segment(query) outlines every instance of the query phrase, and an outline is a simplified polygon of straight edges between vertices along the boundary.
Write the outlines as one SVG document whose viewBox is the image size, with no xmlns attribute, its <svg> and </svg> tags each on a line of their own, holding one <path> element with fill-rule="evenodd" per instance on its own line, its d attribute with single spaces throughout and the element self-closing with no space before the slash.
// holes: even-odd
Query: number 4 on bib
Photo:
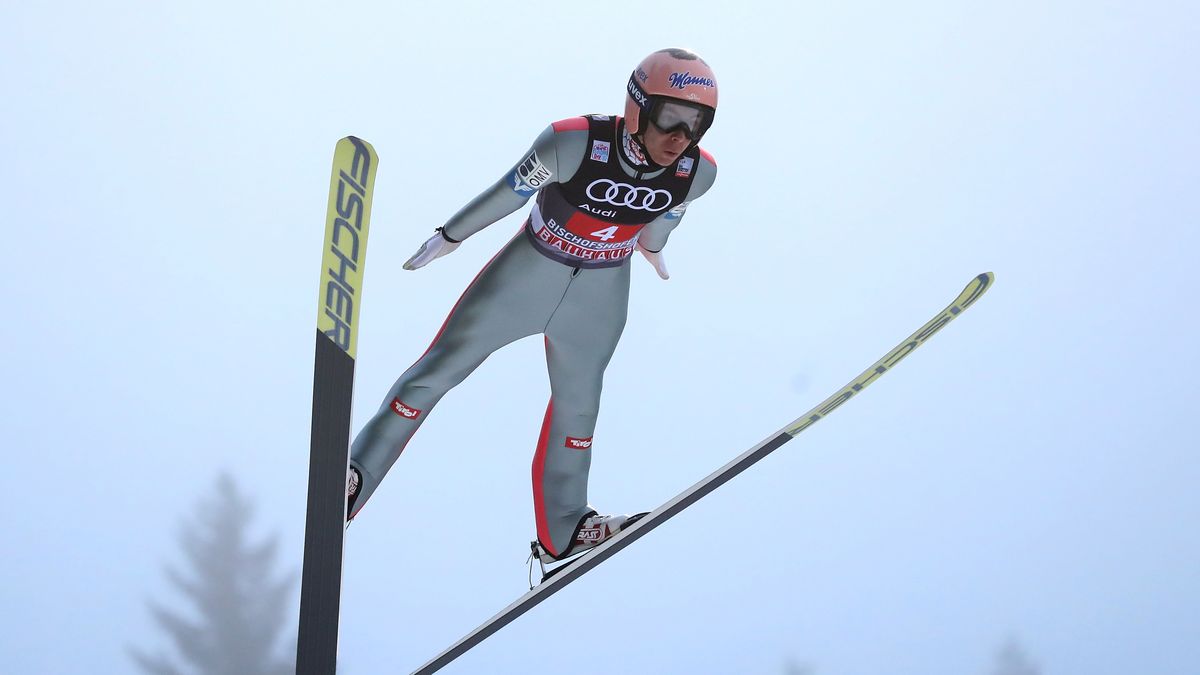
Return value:
<svg viewBox="0 0 1200 675">
<path fill-rule="evenodd" d="M 615 225 L 598 231 L 590 232 L 591 236 L 601 241 L 608 241 L 614 238 L 619 230 L 618 226 Z"/>
</svg>

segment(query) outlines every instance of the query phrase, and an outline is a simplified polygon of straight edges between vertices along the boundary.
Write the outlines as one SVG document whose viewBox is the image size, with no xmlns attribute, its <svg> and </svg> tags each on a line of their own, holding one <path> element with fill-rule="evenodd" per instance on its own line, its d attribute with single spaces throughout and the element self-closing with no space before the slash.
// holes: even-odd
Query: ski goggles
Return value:
<svg viewBox="0 0 1200 675">
<path fill-rule="evenodd" d="M 659 99 L 654 102 L 650 109 L 649 120 L 654 126 L 665 133 L 680 131 L 691 141 L 698 141 L 704 134 L 713 121 L 713 111 L 706 107 L 670 100 Z"/>
</svg>

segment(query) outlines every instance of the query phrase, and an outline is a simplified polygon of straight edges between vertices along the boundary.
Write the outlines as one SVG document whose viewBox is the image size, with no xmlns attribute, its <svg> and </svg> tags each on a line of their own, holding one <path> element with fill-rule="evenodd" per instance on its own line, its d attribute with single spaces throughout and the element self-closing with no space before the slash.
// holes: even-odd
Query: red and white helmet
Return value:
<svg viewBox="0 0 1200 675">
<path fill-rule="evenodd" d="M 648 122 L 665 131 L 682 130 L 695 144 L 712 123 L 718 101 L 718 91 L 715 76 L 705 61 L 689 50 L 671 48 L 655 52 L 644 59 L 633 72 L 627 86 L 627 100 L 625 110 L 625 124 L 629 133 L 635 135 L 644 131 Z"/>
</svg>

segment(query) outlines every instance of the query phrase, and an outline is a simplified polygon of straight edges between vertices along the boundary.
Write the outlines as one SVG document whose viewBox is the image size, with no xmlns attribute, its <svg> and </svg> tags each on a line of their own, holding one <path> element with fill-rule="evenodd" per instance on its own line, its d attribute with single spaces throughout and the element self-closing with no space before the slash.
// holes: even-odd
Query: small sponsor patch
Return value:
<svg viewBox="0 0 1200 675">
<path fill-rule="evenodd" d="M 592 445 L 592 437 L 583 439 L 568 437 L 566 439 L 565 447 L 582 450 L 589 449 Z"/>
<path fill-rule="evenodd" d="M 517 193 L 523 196 L 530 195 L 544 185 L 551 178 L 551 172 L 540 161 L 535 150 L 518 166 L 510 178 L 510 187 Z"/>
<path fill-rule="evenodd" d="M 667 220 L 677 220 L 683 216 L 690 202 L 683 202 L 668 211 L 664 216 Z"/>
<path fill-rule="evenodd" d="M 422 411 L 411 407 L 401 402 L 398 398 L 394 398 L 390 405 L 393 412 L 407 419 L 415 419 L 420 415 Z"/>
<path fill-rule="evenodd" d="M 612 118 L 608 115 L 599 114 L 595 114 L 590 117 L 598 121 L 608 121 Z"/>
<path fill-rule="evenodd" d="M 514 171 L 510 176 L 508 182 L 511 189 L 520 196 L 530 196 L 537 191 L 523 182 L 518 173 Z"/>
<path fill-rule="evenodd" d="M 675 176 L 678 177 L 686 177 L 690 175 L 693 169 L 694 159 L 686 156 L 679 159 Z"/>
<path fill-rule="evenodd" d="M 591 160 L 601 162 L 609 162 L 610 147 L 610 143 L 606 141 L 594 140 L 590 157 Z"/>
</svg>

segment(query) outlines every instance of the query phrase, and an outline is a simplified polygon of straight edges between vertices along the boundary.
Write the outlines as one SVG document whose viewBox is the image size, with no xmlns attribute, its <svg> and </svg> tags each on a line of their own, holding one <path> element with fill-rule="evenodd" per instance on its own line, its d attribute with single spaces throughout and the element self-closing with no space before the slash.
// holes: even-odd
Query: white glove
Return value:
<svg viewBox="0 0 1200 675">
<path fill-rule="evenodd" d="M 669 274 L 665 264 L 665 260 L 661 251 L 657 252 L 648 251 L 639 241 L 636 246 L 642 254 L 655 269 L 659 277 L 664 280 L 669 279 Z"/>
<path fill-rule="evenodd" d="M 433 260 L 454 251 L 461 242 L 452 242 L 444 237 L 440 227 L 437 233 L 423 244 L 420 249 L 402 266 L 407 270 L 415 270 L 426 265 Z"/>
</svg>

